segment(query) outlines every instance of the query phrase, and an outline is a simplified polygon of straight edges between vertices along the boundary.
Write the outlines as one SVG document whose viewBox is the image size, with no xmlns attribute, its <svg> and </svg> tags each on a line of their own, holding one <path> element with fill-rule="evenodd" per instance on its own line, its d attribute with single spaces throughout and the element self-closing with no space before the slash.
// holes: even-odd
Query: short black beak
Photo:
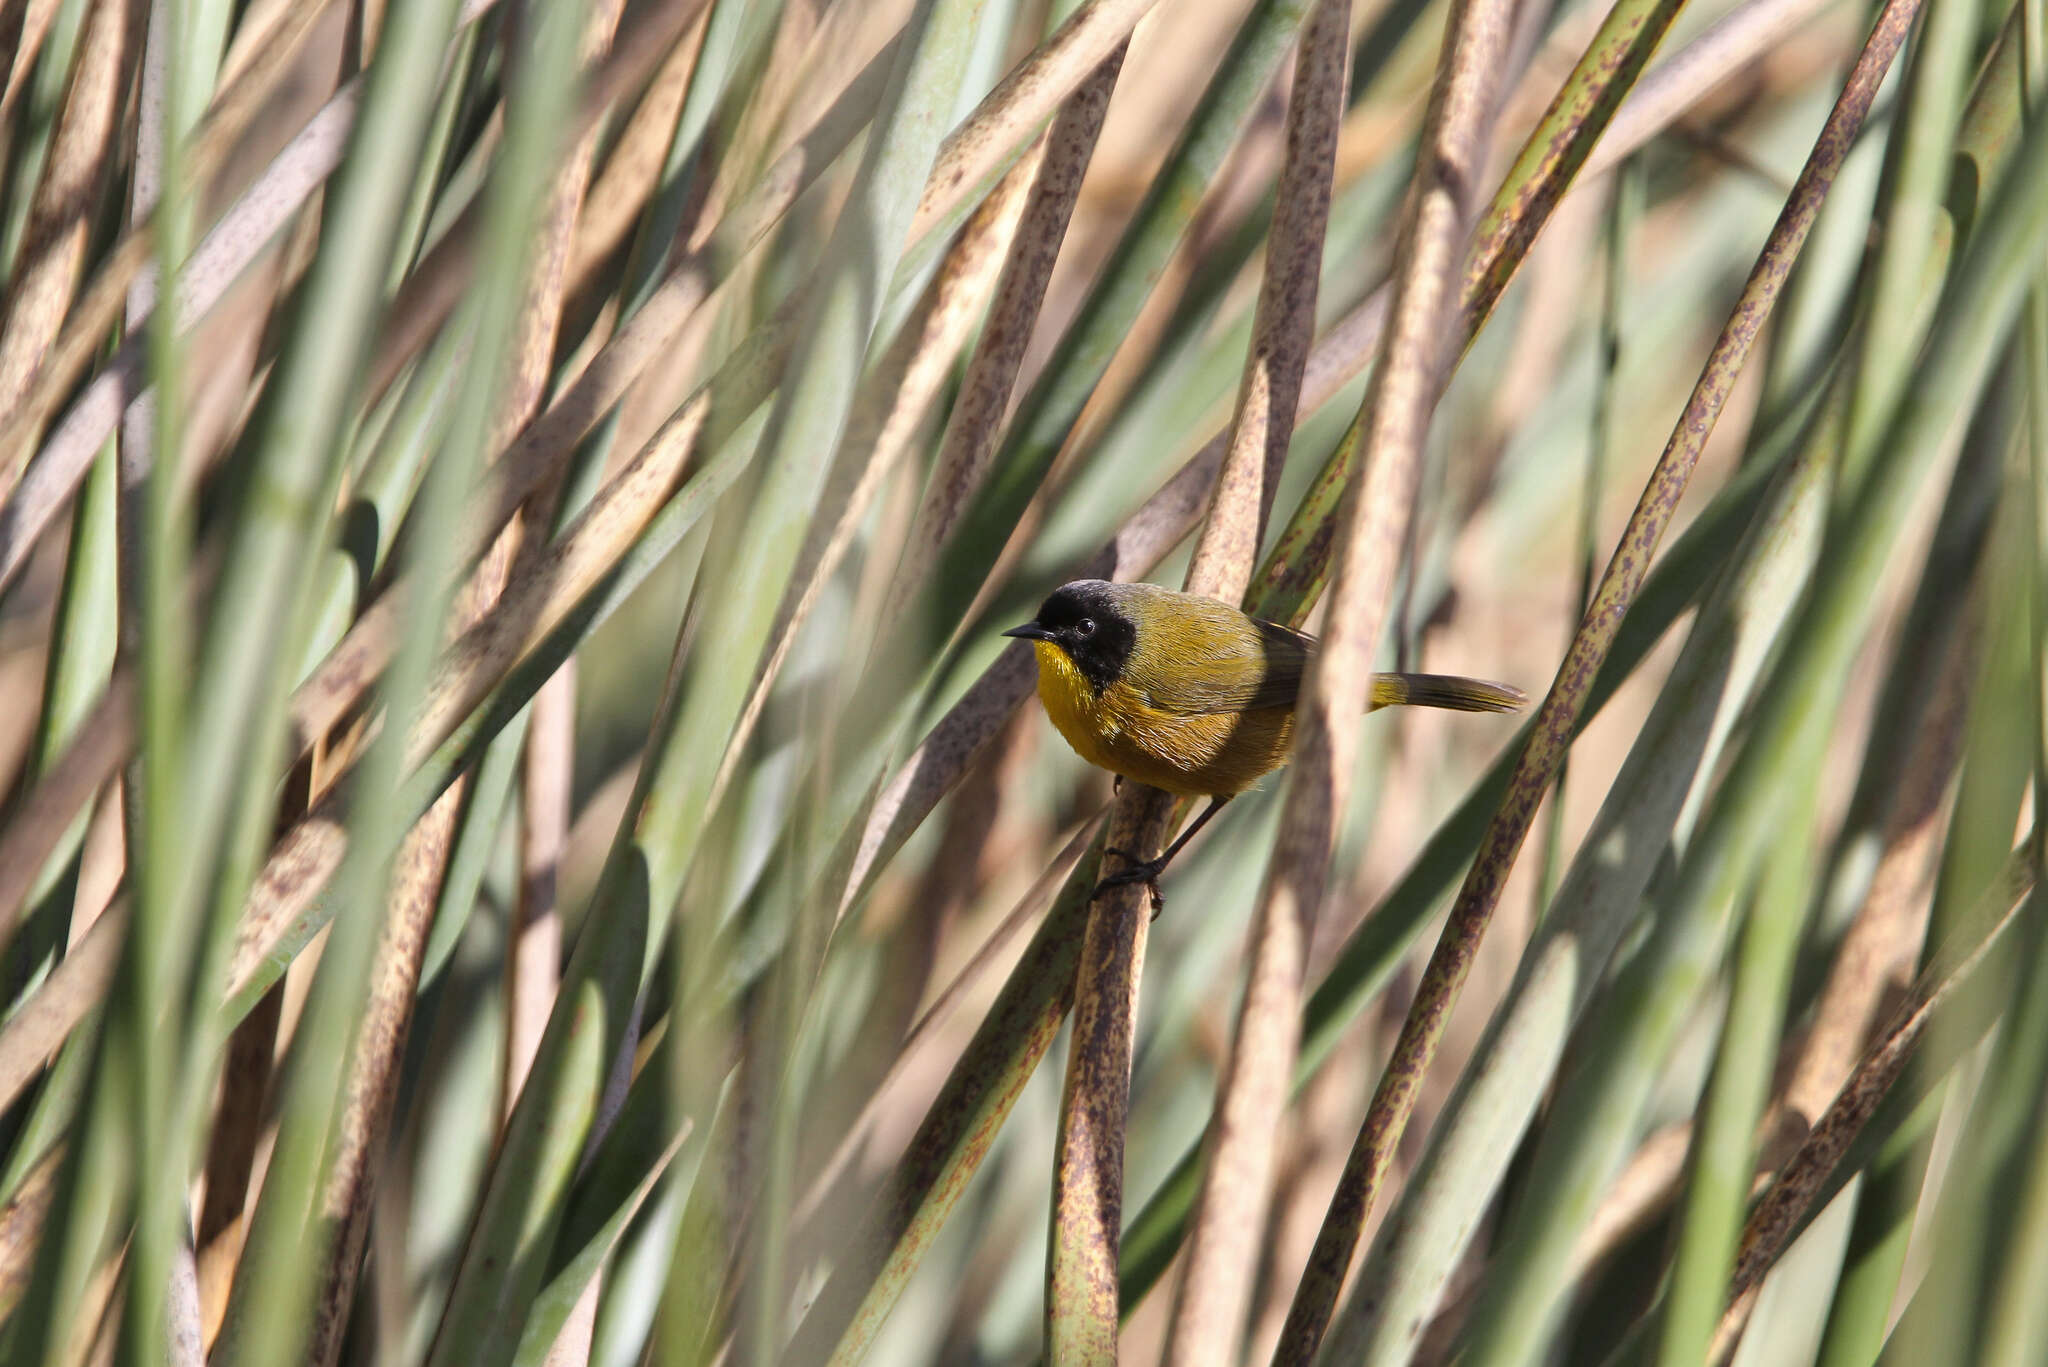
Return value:
<svg viewBox="0 0 2048 1367">
<path fill-rule="evenodd" d="M 1031 640 L 1051 641 L 1054 634 L 1034 621 L 1007 630 L 1001 633 L 1004 637 L 1012 637 Z"/>
</svg>

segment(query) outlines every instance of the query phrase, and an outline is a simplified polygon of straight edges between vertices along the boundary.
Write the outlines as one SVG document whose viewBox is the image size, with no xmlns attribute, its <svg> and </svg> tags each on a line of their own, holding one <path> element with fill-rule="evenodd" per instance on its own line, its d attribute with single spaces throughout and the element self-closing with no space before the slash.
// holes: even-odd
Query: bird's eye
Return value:
<svg viewBox="0 0 2048 1367">
<path fill-rule="evenodd" d="M 1082 618 L 1076 625 L 1075 630 L 1077 635 L 1083 637 L 1093 636 L 1098 624 L 1091 618 Z"/>
</svg>

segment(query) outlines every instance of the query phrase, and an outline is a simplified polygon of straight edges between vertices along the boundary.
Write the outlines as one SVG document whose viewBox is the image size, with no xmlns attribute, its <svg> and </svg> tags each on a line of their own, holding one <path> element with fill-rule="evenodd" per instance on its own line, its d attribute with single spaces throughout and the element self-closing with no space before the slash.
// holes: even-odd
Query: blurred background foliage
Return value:
<svg viewBox="0 0 2048 1367">
<path fill-rule="evenodd" d="M 0 0 L 0 1359 L 10 1363 L 1037 1362 L 2032 1364 L 2048 1360 L 2048 1015 L 2035 817 L 2048 783 L 2048 178 L 2042 0 L 687 0 Z M 1383 667 L 1484 675 L 1548 697 L 1534 719 L 1389 711 L 1318 753 L 1317 785 L 1271 779 L 1190 847 L 1147 926 L 1137 894 L 1088 904 L 1112 795 L 1029 703 L 1030 656 L 995 633 L 1082 575 L 1183 582 L 1198 538 L 1243 543 L 1194 571 L 1266 615 L 1357 634 Z M 1375 538 L 1399 551 L 1377 589 L 1342 565 Z M 1253 479 L 1249 504 L 1212 497 L 1223 466 Z"/>
</svg>

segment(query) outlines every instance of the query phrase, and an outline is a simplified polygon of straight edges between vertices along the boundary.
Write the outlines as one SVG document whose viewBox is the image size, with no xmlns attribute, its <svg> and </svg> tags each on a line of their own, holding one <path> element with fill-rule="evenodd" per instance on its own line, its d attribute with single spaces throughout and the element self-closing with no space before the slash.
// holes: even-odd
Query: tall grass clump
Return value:
<svg viewBox="0 0 2048 1367">
<path fill-rule="evenodd" d="M 2048 4 L 1914 0 L 401 0 L 0 0 L 0 1363 L 179 1364 L 1245 1363 L 1841 1366 L 2048 1363 L 2048 903 Z M 1192 809 L 1083 765 L 1043 721 L 1029 646 L 998 635 L 1066 580 L 1170 583 L 1317 634 L 1288 767 L 1210 826 L 1162 882 L 1097 889 L 1107 851 L 1157 850 Z M 1375 668 L 1507 679 L 1539 700 L 1522 719 L 1365 708 Z"/>
</svg>

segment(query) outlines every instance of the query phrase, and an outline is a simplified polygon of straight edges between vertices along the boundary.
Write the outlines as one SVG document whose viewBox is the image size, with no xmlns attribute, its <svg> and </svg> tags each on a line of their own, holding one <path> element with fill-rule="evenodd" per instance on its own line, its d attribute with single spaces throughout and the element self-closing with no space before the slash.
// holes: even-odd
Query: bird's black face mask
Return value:
<svg viewBox="0 0 2048 1367">
<path fill-rule="evenodd" d="M 1004 632 L 1006 636 L 1045 641 L 1061 647 L 1098 692 L 1121 677 L 1136 643 L 1136 626 L 1112 596 L 1111 586 L 1093 581 L 1064 586 L 1044 601 L 1034 621 Z"/>
</svg>

